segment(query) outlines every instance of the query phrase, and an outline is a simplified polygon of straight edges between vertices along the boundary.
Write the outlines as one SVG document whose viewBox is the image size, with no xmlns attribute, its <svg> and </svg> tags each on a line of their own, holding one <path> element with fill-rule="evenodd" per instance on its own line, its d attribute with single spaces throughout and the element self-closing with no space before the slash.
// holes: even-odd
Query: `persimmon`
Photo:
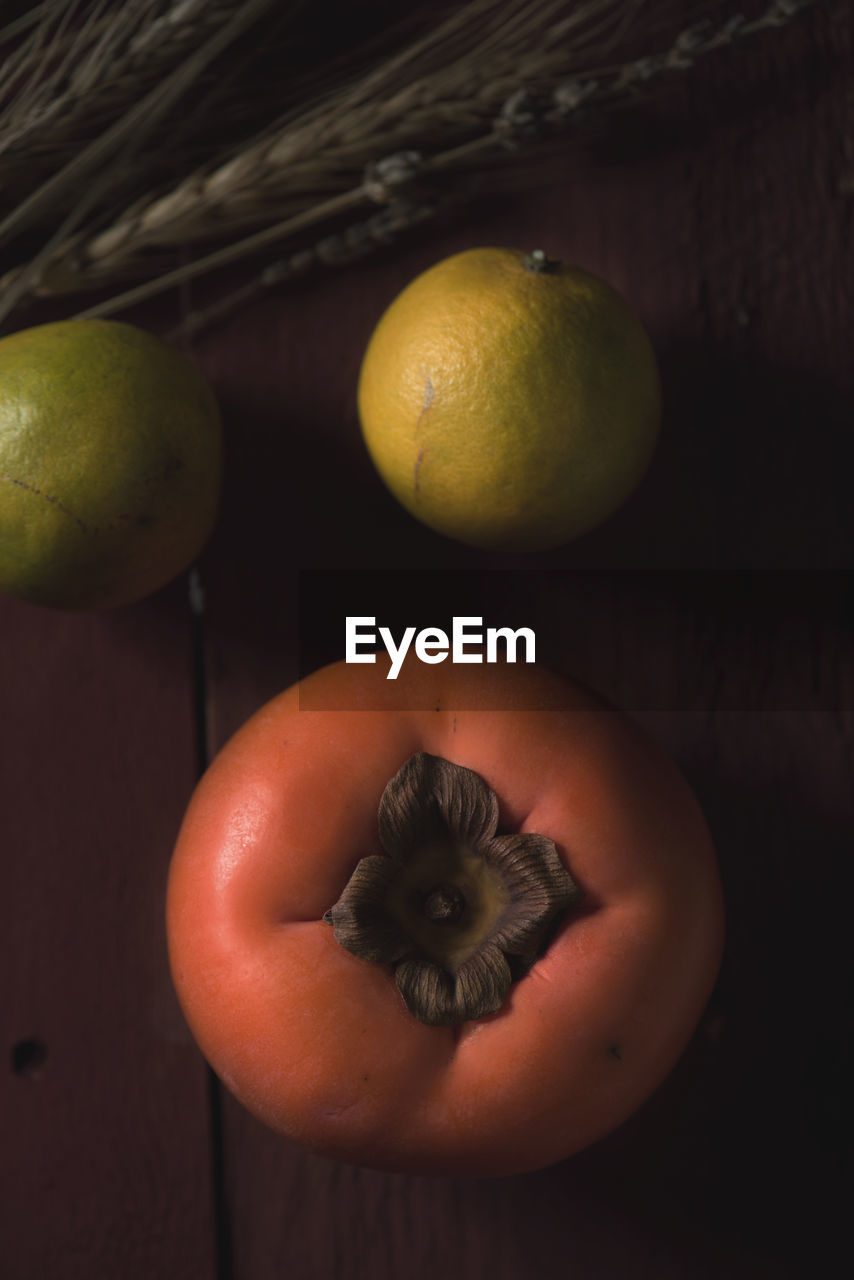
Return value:
<svg viewBox="0 0 854 1280">
<path fill-rule="evenodd" d="M 617 1127 L 649 1097 L 681 1056 L 707 1003 L 719 967 L 723 934 L 722 895 L 710 834 L 691 790 L 671 760 L 623 715 L 571 680 L 534 666 L 409 664 L 392 683 L 386 660 L 370 667 L 334 663 L 289 689 L 258 711 L 222 749 L 198 785 L 179 834 L 169 877 L 167 915 L 171 967 L 180 1002 L 200 1048 L 222 1080 L 251 1112 L 286 1137 L 342 1161 L 397 1171 L 482 1176 L 522 1172 L 565 1158 Z"/>
</svg>

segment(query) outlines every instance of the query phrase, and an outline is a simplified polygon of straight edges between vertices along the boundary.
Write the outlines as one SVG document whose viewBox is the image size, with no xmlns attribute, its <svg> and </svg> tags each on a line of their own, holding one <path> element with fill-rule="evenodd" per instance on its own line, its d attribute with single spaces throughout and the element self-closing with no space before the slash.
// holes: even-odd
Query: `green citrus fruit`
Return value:
<svg viewBox="0 0 854 1280">
<path fill-rule="evenodd" d="M 460 253 L 437 264 L 414 280 L 383 314 L 365 353 L 359 381 L 358 404 L 364 439 L 377 469 L 392 493 L 412 514 L 437 531 L 477 547 L 526 552 L 558 546 L 600 523 L 630 494 L 646 470 L 658 436 L 661 394 L 656 360 L 646 331 L 622 297 L 603 280 L 574 266 L 549 261 L 544 254 L 485 247 Z"/>
<path fill-rule="evenodd" d="M 40 325 L 0 339 L 0 590 L 38 604 L 69 608 L 101 608 L 129 603 L 155 591 L 189 565 L 206 542 L 216 517 L 221 479 L 221 423 L 213 392 L 193 364 L 177 350 L 135 326 L 115 321 L 69 321 Z"/>
</svg>

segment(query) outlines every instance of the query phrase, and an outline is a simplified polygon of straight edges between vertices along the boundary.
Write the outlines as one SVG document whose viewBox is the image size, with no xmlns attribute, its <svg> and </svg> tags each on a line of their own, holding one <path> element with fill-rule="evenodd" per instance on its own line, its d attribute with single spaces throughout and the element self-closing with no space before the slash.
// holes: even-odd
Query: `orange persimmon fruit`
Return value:
<svg viewBox="0 0 854 1280">
<path fill-rule="evenodd" d="M 723 896 L 710 835 L 693 793 L 671 760 L 623 715 L 577 684 L 536 666 L 408 664 L 393 682 L 381 658 L 373 667 L 333 664 L 284 692 L 258 711 L 220 751 L 193 795 L 177 841 L 168 884 L 167 918 L 171 968 L 181 1005 L 198 1045 L 224 1083 L 251 1112 L 287 1138 L 345 1162 L 395 1171 L 470 1176 L 504 1175 L 538 1168 L 567 1157 L 617 1127 L 657 1089 L 689 1043 L 716 980 L 723 940 Z M 542 936 L 532 943 L 527 908 L 542 897 L 533 850 L 543 847 L 559 883 Z M 431 947 L 462 899 L 486 885 L 485 896 L 469 913 L 477 922 L 445 952 Z M 434 912 L 401 943 L 401 923 L 413 902 Z M 449 811 L 452 830 L 437 863 L 434 847 Z M 411 1011 L 420 990 L 439 1025 Z M 362 902 L 362 867 L 381 877 Z M 503 995 L 481 978 L 492 965 L 500 973 Z M 516 901 L 517 879 L 530 873 L 536 883 Z M 474 997 L 471 1007 L 457 1000 L 464 975 Z M 464 853 L 456 871 L 448 861 L 451 846 Z M 363 955 L 352 942 L 364 927 Z M 398 799 L 386 803 L 392 779 Z"/>
</svg>

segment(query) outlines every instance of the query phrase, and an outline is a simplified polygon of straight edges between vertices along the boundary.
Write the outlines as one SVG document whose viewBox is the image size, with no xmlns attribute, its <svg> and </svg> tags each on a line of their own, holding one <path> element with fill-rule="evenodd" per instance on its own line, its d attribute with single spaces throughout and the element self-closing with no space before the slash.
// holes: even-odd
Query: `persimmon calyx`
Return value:
<svg viewBox="0 0 854 1280">
<path fill-rule="evenodd" d="M 423 752 L 412 755 L 385 787 L 378 811 L 379 838 L 385 853 L 361 858 L 337 902 L 324 916 L 339 944 L 360 959 L 393 966 L 396 983 L 412 1015 L 428 1025 L 452 1025 L 487 1016 L 502 1006 L 510 987 L 546 949 L 562 914 L 582 896 L 549 838 L 533 833 L 497 834 L 499 813 L 496 795 L 475 771 Z"/>
</svg>

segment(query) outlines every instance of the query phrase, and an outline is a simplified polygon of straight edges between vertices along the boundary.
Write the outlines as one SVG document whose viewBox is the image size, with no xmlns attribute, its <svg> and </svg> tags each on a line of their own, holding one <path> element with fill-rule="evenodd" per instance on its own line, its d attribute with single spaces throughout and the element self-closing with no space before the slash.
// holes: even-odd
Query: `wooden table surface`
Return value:
<svg viewBox="0 0 854 1280">
<path fill-rule="evenodd" d="M 7 1280 L 339 1280 L 443 1277 L 458 1280 L 808 1277 L 829 1274 L 826 1252 L 847 1211 L 841 1180 L 848 1144 L 843 1115 L 851 1064 L 844 1051 L 850 923 L 842 886 L 854 833 L 851 459 L 854 171 L 851 5 L 821 5 L 743 51 L 723 53 L 675 80 L 666 95 L 572 134 L 535 189 L 520 185 L 361 263 L 271 294 L 195 340 L 191 352 L 214 385 L 225 415 L 228 465 L 221 521 L 198 566 L 206 608 L 191 612 L 186 577 L 137 605 L 106 614 L 55 613 L 0 599 L 0 835 L 4 875 L 0 961 L 5 1069 L 0 1076 L 0 1274 Z M 543 662 L 585 680 L 637 717 L 675 757 L 699 795 L 718 847 L 728 909 L 728 939 L 721 979 L 688 1053 L 650 1103 L 618 1132 L 570 1161 L 522 1178 L 458 1181 L 374 1174 L 308 1155 L 268 1133 L 214 1081 L 186 1029 L 169 981 L 163 919 L 165 877 L 177 828 L 201 765 L 252 712 L 305 668 L 343 654 L 343 616 L 358 599 L 389 611 L 417 598 L 449 613 L 472 593 L 489 617 L 500 609 L 537 630 Z M 664 375 L 665 421 L 659 454 L 642 488 L 609 523 L 560 551 L 518 559 L 467 551 L 415 524 L 386 493 L 365 455 L 356 423 L 353 390 L 364 344 L 383 307 L 420 268 L 465 246 L 503 243 L 546 250 L 603 274 L 628 296 L 650 329 Z M 182 302 L 175 296 L 142 320 L 168 327 Z"/>
</svg>

